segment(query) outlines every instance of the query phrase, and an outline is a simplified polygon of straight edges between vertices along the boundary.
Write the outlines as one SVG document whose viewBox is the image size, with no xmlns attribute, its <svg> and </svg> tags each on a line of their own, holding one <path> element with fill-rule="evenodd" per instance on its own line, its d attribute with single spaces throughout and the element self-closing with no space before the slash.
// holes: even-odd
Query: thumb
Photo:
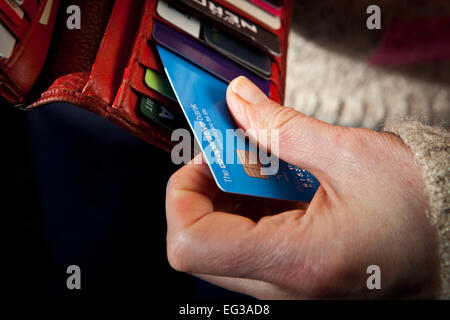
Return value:
<svg viewBox="0 0 450 320">
<path fill-rule="evenodd" d="M 231 82 L 227 91 L 227 102 L 232 115 L 239 126 L 246 131 L 249 137 L 253 142 L 266 149 L 285 161 L 309 171 L 320 180 L 329 175 L 336 160 L 337 151 L 333 141 L 337 130 L 343 129 L 307 116 L 291 108 L 282 106 L 268 98 L 261 90 L 245 77 L 238 77 Z M 277 141 L 271 137 L 277 133 L 273 130 L 278 130 L 278 145 L 271 145 Z"/>
</svg>

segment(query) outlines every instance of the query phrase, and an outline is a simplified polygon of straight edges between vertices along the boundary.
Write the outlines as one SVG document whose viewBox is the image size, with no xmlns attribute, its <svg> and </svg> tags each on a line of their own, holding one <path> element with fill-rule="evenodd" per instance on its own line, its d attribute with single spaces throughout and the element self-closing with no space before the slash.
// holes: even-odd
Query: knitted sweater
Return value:
<svg viewBox="0 0 450 320">
<path fill-rule="evenodd" d="M 407 2 L 400 0 L 343 0 L 337 5 L 335 0 L 303 0 L 295 2 L 292 29 L 289 40 L 288 67 L 286 90 L 286 104 L 306 114 L 334 124 L 385 130 L 396 134 L 409 146 L 415 155 L 417 163 L 422 170 L 426 191 L 430 202 L 428 216 L 439 237 L 440 271 L 441 277 L 441 298 L 450 299 L 450 201 L 449 197 L 450 179 L 450 134 L 446 129 L 450 123 L 450 53 L 440 46 L 444 41 L 437 41 L 433 50 L 441 60 L 437 61 L 436 56 L 429 57 L 430 50 L 421 52 L 424 46 L 419 43 L 414 63 L 404 64 L 398 62 L 391 64 L 388 59 L 399 52 L 383 52 L 384 48 L 393 48 L 390 33 L 400 33 L 392 21 L 410 21 L 418 17 L 432 18 L 437 14 L 450 17 L 450 3 L 446 1 L 428 1 L 414 0 Z M 366 26 L 368 4 L 379 4 L 382 10 L 382 29 L 378 31 L 368 30 Z M 388 65 L 372 65 L 367 62 L 377 55 L 387 57 Z M 438 27 L 439 33 L 442 36 L 442 27 Z M 414 27 L 414 21 L 406 25 Z M 415 121 L 400 121 L 407 118 Z M 432 122 L 434 126 L 424 125 Z M 450 36 L 449 30 L 444 36 Z M 434 35 L 427 35 L 428 40 Z"/>
</svg>

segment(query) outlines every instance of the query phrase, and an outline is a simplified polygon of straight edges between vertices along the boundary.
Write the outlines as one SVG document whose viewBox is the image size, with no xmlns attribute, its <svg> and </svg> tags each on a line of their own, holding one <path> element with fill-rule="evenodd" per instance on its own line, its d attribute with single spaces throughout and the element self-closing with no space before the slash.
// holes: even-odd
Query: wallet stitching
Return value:
<svg viewBox="0 0 450 320">
<path fill-rule="evenodd" d="M 47 104 L 49 100 L 56 99 L 54 102 L 58 100 L 65 102 L 69 102 L 75 104 L 79 103 L 80 98 L 87 98 L 87 100 L 94 100 L 96 98 L 81 94 L 80 91 L 63 88 L 58 88 L 49 90 L 42 94 L 41 98 L 37 101 L 25 109 L 31 109 L 43 105 Z M 96 100 L 92 106 L 98 105 Z"/>
</svg>

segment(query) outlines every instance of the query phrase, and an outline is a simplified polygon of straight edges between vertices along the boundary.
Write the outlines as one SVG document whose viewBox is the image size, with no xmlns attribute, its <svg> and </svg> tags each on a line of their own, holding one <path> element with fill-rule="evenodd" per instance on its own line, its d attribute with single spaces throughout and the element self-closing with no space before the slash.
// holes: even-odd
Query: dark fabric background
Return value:
<svg viewBox="0 0 450 320">
<path fill-rule="evenodd" d="M 2 223 L 5 237 L 2 261 L 7 270 L 2 288 L 8 292 L 10 297 L 32 298 L 106 300 L 117 298 L 125 300 L 148 299 L 179 301 L 194 300 L 248 299 L 243 296 L 221 289 L 171 269 L 167 261 L 165 244 L 166 228 L 164 204 L 166 183 L 171 174 L 177 169 L 170 160 L 170 155 L 155 148 L 105 120 L 76 106 L 59 103 L 28 112 L 16 110 L 9 106 L 2 106 L 1 113 L 5 124 L 2 128 L 4 170 L 1 193 L 3 198 Z M 81 266 L 81 290 L 68 290 L 66 286 L 66 268 L 73 264 Z"/>
</svg>

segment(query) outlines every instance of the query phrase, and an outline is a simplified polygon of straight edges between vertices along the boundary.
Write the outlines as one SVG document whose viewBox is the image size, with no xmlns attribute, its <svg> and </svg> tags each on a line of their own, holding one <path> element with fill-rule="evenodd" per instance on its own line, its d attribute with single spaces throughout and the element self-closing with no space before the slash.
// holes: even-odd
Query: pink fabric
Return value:
<svg viewBox="0 0 450 320">
<path fill-rule="evenodd" d="M 375 65 L 405 65 L 428 61 L 441 61 L 450 60 L 450 15 L 444 17 L 420 18 L 405 20 L 401 20 L 394 23 L 388 29 L 385 37 L 381 44 L 371 57 L 369 63 Z"/>
</svg>

